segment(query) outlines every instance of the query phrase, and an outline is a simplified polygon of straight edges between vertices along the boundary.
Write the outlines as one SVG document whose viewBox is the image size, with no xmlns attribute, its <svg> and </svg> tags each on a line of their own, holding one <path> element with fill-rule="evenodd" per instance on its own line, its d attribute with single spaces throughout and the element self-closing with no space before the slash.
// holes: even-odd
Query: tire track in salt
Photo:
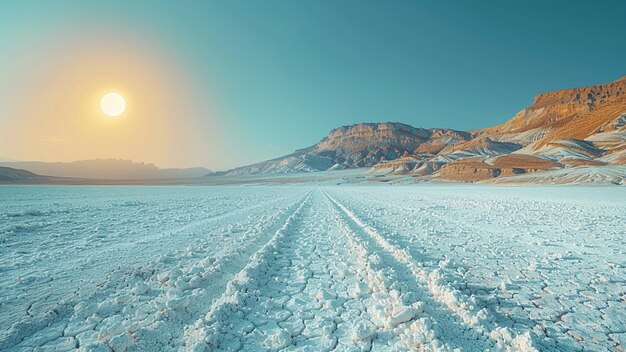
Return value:
<svg viewBox="0 0 626 352">
<path fill-rule="evenodd" d="M 62 297 L 63 302 L 51 301 L 49 311 L 51 312 L 43 316 L 33 316 L 29 314 L 27 309 L 23 312 L 18 310 L 12 314 L 14 323 L 5 330 L 4 335 L 0 335 L 0 350 L 5 346 L 14 345 L 20 343 L 23 339 L 28 338 L 23 331 L 30 331 L 31 334 L 36 331 L 43 329 L 67 316 L 72 314 L 72 307 L 74 302 L 78 300 L 77 295 L 78 289 L 72 293 L 68 293 L 67 297 Z M 132 246 L 139 246 L 143 245 L 145 241 L 157 241 L 161 242 L 164 238 L 168 240 L 175 236 L 177 237 L 182 234 L 221 220 L 227 220 L 246 212 L 280 202 L 290 201 L 296 197 L 291 196 L 283 199 L 274 199 L 262 202 L 249 206 L 238 208 L 232 208 L 223 210 L 219 213 L 210 215 L 208 217 L 181 225 L 172 227 L 151 235 L 149 239 L 143 238 L 136 240 L 132 238 L 126 238 L 118 243 L 109 244 L 106 248 L 97 247 L 99 252 L 111 252 L 110 256 L 114 257 L 118 255 L 120 250 L 129 246 L 132 242 Z M 38 298 L 25 307 L 33 306 L 33 302 L 41 303 L 42 299 Z M 29 317 L 26 320 L 21 318 L 25 316 Z"/>
<path fill-rule="evenodd" d="M 407 250 L 398 248 L 386 240 L 384 236 L 361 220 L 351 211 L 327 193 L 323 193 L 336 208 L 341 212 L 365 234 L 378 244 L 380 248 L 408 270 L 421 286 L 425 288 L 439 305 L 444 306 L 459 322 L 474 332 L 476 337 L 495 345 L 495 350 L 512 351 L 536 351 L 529 333 L 519 334 L 507 328 L 498 327 L 486 309 L 478 309 L 473 301 L 465 297 L 458 291 L 445 282 L 438 271 L 428 272 L 420 262 L 414 260 Z"/>
<path fill-rule="evenodd" d="M 275 244 L 259 255 L 260 261 L 239 273 L 240 280 L 232 283 L 233 290 L 224 294 L 228 299 L 214 307 L 205 319 L 188 329 L 188 349 L 233 350 L 370 350 L 378 332 L 367 306 L 393 305 L 392 309 L 396 314 L 387 321 L 388 331 L 403 323 L 406 307 L 398 303 L 398 298 L 383 287 L 383 274 L 368 271 L 368 262 L 360 257 L 354 242 L 341 227 L 341 221 L 327 199 L 318 191 L 312 198 L 312 203 L 303 210 L 301 215 Z M 378 275 L 378 280 L 373 280 L 374 287 L 368 285 L 367 275 Z"/>
<path fill-rule="evenodd" d="M 153 341 L 160 340 L 155 336 L 164 335 L 176 335 L 167 342 L 171 346 L 177 346 L 182 343 L 186 333 L 185 329 L 196 319 L 206 314 L 208 307 L 213 307 L 215 301 L 219 299 L 219 292 L 228 291 L 229 280 L 244 268 L 252 262 L 259 252 L 270 245 L 298 216 L 302 209 L 310 200 L 313 191 L 309 191 L 301 198 L 288 207 L 283 214 L 279 215 L 277 221 L 262 229 L 256 225 L 252 232 L 261 231 L 259 238 L 252 243 L 245 247 L 231 248 L 232 252 L 227 257 L 208 264 L 211 268 L 203 281 L 204 284 L 209 283 L 209 289 L 204 289 L 197 295 L 192 294 L 187 297 L 178 294 L 177 286 L 168 292 L 162 305 L 169 310 L 171 316 L 166 316 L 167 321 L 172 322 L 168 324 L 153 324 L 149 328 L 138 331 L 138 335 L 145 334 L 137 339 L 138 350 L 161 348 L 158 344 L 154 345 Z M 174 286 L 181 280 L 178 270 L 174 269 L 170 274 L 166 284 L 175 281 Z M 177 312 L 182 308 L 183 312 L 177 318 Z M 270 236 L 263 236 L 263 232 L 269 232 Z M 188 307 L 193 307 L 190 313 Z M 144 341 L 150 345 L 145 346 Z M 245 262 L 240 261 L 245 258 Z"/>
<path fill-rule="evenodd" d="M 242 349 L 241 335 L 249 334 L 256 329 L 254 323 L 244 319 L 244 314 L 241 308 L 245 305 L 257 305 L 263 303 L 257 301 L 258 287 L 257 278 L 263 277 L 264 273 L 268 271 L 278 255 L 279 243 L 301 220 L 304 209 L 310 207 L 311 192 L 306 198 L 290 216 L 283 225 L 271 238 L 268 242 L 252 255 L 247 265 L 226 284 L 226 288 L 221 297 L 214 301 L 205 317 L 198 320 L 193 324 L 185 326 L 183 348 L 190 351 L 221 350 L 233 351 Z M 283 335 L 278 335 L 273 338 L 275 344 L 279 344 L 282 340 L 287 338 Z"/>
<path fill-rule="evenodd" d="M 444 345 L 437 337 L 431 320 L 425 317 L 419 317 L 424 309 L 423 303 L 417 300 L 415 292 L 411 295 L 403 294 L 396 274 L 389 265 L 383 262 L 381 257 L 371 251 L 371 243 L 360 240 L 358 235 L 351 229 L 349 224 L 334 206 L 330 199 L 326 197 L 340 232 L 344 235 L 355 258 L 353 268 L 358 279 L 350 290 L 350 295 L 354 297 L 367 297 L 365 301 L 369 319 L 358 322 L 355 326 L 353 339 L 358 340 L 361 350 L 386 350 L 392 348 L 396 350 L 451 350 L 448 345 Z"/>
<path fill-rule="evenodd" d="M 273 244 L 256 255 L 256 259 L 228 285 L 234 289 L 223 296 L 228 303 L 219 302 L 195 329 L 189 330 L 192 334 L 200 332 L 210 350 L 273 350 L 288 347 L 295 349 L 332 350 L 338 346 L 339 337 L 350 332 L 340 326 L 344 320 L 357 317 L 364 308 L 349 310 L 353 314 L 348 317 L 348 309 L 344 305 L 347 299 L 347 288 L 342 283 L 342 270 L 338 264 L 345 255 L 345 250 L 337 250 L 331 239 L 332 222 L 324 221 L 327 210 L 321 207 L 323 199 L 316 191 L 308 204 L 302 208 L 298 217 L 278 236 Z"/>
<path fill-rule="evenodd" d="M 369 236 L 358 223 L 342 210 L 329 195 L 325 194 L 337 213 L 341 218 L 345 229 L 361 247 L 364 254 L 368 261 L 368 269 L 378 274 L 367 275 L 366 280 L 382 281 L 382 295 L 390 295 L 393 299 L 387 299 L 385 303 L 379 306 L 374 306 L 371 313 L 374 317 L 377 326 L 382 329 L 392 330 L 399 341 L 394 342 L 395 348 L 404 349 L 452 350 L 457 347 L 472 350 L 483 350 L 492 349 L 496 346 L 488 339 L 473 331 L 452 316 L 414 276 L 410 269 L 382 247 L 377 241 Z M 379 283 L 374 287 L 381 287 Z"/>
<path fill-rule="evenodd" d="M 72 301 L 65 303 L 67 319 L 51 325 L 35 334 L 52 336 L 48 330 L 59 330 L 60 337 L 74 340 L 69 345 L 53 346 L 53 350 L 68 350 L 80 347 L 85 350 L 94 350 L 112 348 L 116 350 L 134 349 L 139 350 L 160 350 L 166 347 L 177 348 L 184 334 L 183 327 L 205 314 L 211 304 L 211 300 L 219 297 L 219 292 L 223 291 L 229 278 L 240 270 L 259 247 L 267 243 L 277 231 L 284 227 L 308 199 L 311 192 L 286 207 L 270 219 L 263 217 L 243 235 L 251 241 L 243 246 L 228 249 L 218 258 L 207 257 L 203 259 L 198 259 L 185 268 L 176 265 L 168 270 L 159 272 L 153 268 L 143 267 L 131 273 L 116 273 L 116 279 L 112 279 L 89 298 L 78 303 Z M 37 338 L 33 339 L 29 336 L 24 336 L 24 340 L 20 347 L 33 348 L 38 346 Z M 166 256 L 167 261 L 176 257 Z M 55 322 L 64 317 L 57 316 Z M 50 338 L 48 345 L 55 340 Z"/>
</svg>

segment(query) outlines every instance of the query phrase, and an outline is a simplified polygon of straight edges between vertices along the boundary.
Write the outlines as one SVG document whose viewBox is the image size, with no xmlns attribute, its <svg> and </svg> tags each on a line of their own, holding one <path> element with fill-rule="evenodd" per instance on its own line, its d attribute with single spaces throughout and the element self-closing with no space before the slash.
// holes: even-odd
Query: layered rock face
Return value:
<svg viewBox="0 0 626 352">
<path fill-rule="evenodd" d="M 536 143 L 544 145 L 552 140 L 572 138 L 583 139 L 588 137 L 606 124 L 617 118 L 621 114 L 626 112 L 626 76 L 612 83 L 557 91 L 540 94 L 535 97 L 533 104 L 519 112 L 510 120 L 498 126 L 475 131 L 476 135 L 487 135 L 496 140 L 513 141 L 518 141 L 524 144 Z"/>
<path fill-rule="evenodd" d="M 560 169 L 620 165 L 626 165 L 626 76 L 612 83 L 557 91 L 537 95 L 533 103 L 505 123 L 485 129 L 469 131 L 418 128 L 402 123 L 362 123 L 333 129 L 328 136 L 315 145 L 283 157 L 221 173 L 223 175 L 234 175 L 264 173 L 304 172 L 364 167 L 372 167 L 381 172 L 410 175 L 422 178 L 438 178 L 471 182 Z"/>
<path fill-rule="evenodd" d="M 328 136 L 315 146 L 313 150 L 318 154 L 331 157 L 334 163 L 339 163 L 351 167 L 373 166 L 382 161 L 394 160 L 407 155 L 429 154 L 429 151 L 438 151 L 446 146 L 469 140 L 472 136 L 466 132 L 443 129 L 430 129 L 416 128 L 406 124 L 389 122 L 387 123 L 366 123 L 340 127 L 331 131 Z"/>
</svg>

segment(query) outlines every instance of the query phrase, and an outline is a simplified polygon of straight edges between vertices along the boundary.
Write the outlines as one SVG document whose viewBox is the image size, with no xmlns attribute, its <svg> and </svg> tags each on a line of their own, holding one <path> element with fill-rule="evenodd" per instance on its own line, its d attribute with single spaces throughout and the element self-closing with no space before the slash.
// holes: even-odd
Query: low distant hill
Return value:
<svg viewBox="0 0 626 352">
<path fill-rule="evenodd" d="M 231 176 L 278 173 L 311 172 L 351 168 L 368 167 L 391 174 L 404 174 L 423 179 L 439 179 L 471 182 L 492 180 L 498 178 L 510 181 L 516 177 L 532 173 L 534 177 L 519 178 L 535 182 L 545 176 L 546 181 L 572 180 L 567 175 L 571 169 L 578 181 L 600 179 L 623 185 L 626 166 L 626 77 L 611 83 L 538 94 L 532 104 L 504 123 L 490 128 L 468 131 L 445 129 L 423 129 L 397 122 L 363 123 L 336 128 L 317 144 L 282 157 L 206 176 Z M 592 176 L 584 177 L 585 172 Z"/>
<path fill-rule="evenodd" d="M 14 181 L 41 180 L 45 180 L 49 179 L 48 177 L 36 174 L 22 169 L 18 169 L 7 167 L 0 166 L 0 181 Z"/>
<path fill-rule="evenodd" d="M 134 162 L 129 160 L 113 159 L 97 159 L 93 160 L 88 160 L 69 162 L 45 162 L 31 161 L 27 162 L 23 161 L 19 162 L 0 162 L 0 166 L 16 169 L 20 169 L 27 170 L 33 173 L 38 174 L 64 178 L 98 179 L 103 180 L 148 180 L 163 179 L 194 178 L 201 177 L 209 172 L 209 169 L 199 167 L 195 168 L 185 168 L 179 169 L 175 168 L 161 169 L 152 164 Z"/>
</svg>

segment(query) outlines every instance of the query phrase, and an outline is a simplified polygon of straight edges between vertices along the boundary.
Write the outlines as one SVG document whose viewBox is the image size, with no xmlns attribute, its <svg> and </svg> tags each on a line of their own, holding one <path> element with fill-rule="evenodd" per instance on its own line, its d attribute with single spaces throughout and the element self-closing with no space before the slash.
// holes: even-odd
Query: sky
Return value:
<svg viewBox="0 0 626 352">
<path fill-rule="evenodd" d="M 202 166 L 218 170 L 273 158 L 316 143 L 335 127 L 362 122 L 396 121 L 427 128 L 477 129 L 502 123 L 531 103 L 535 93 L 610 82 L 625 75 L 626 2 L 618 1 L 550 1 L 344 1 L 240 0 L 218 1 L 8 1 L 0 1 L 0 158 L 19 160 L 68 161 L 101 158 L 120 158 L 153 163 L 162 167 Z M 117 118 L 108 117 L 100 110 L 99 99 L 109 91 L 124 95 L 128 109 Z"/>
</svg>

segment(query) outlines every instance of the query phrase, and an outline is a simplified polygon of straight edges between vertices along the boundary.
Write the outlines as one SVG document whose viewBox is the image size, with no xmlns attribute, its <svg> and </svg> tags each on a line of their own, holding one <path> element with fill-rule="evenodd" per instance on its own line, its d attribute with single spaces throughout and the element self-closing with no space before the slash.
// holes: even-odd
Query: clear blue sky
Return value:
<svg viewBox="0 0 626 352">
<path fill-rule="evenodd" d="M 194 147 L 225 157 L 203 157 L 192 162 L 217 169 L 234 166 L 278 156 L 315 143 L 335 127 L 359 122 L 398 121 L 421 127 L 443 127 L 459 129 L 474 129 L 502 123 L 530 103 L 535 94 L 547 91 L 608 82 L 625 75 L 626 1 L 311 1 L 232 1 L 4 1 L 0 3 L 0 69 L 0 79 L 17 69 L 19 63 L 41 53 L 46 42 L 79 32 L 85 36 L 110 32 L 112 38 L 148 43 L 169 60 L 164 69 L 185 73 L 194 118 L 211 120 L 205 126 L 218 129 L 219 145 L 208 140 Z M 0 126 L 8 117 L 0 117 Z"/>
</svg>

